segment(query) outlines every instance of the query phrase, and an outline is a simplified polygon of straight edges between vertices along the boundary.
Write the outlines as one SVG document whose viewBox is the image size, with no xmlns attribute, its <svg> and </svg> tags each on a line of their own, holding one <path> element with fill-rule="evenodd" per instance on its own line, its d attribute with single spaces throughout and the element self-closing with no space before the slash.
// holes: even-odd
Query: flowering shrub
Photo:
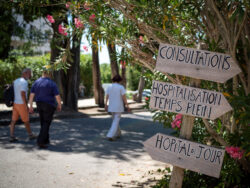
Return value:
<svg viewBox="0 0 250 188">
<path fill-rule="evenodd" d="M 84 28 L 84 26 L 81 20 L 77 18 L 74 18 L 74 21 L 76 28 Z"/>
<path fill-rule="evenodd" d="M 61 23 L 58 28 L 58 32 L 63 35 L 66 36 L 67 36 L 68 33 L 65 31 L 67 30 Z"/>
<path fill-rule="evenodd" d="M 71 3 L 69 2 L 68 1 L 65 5 L 68 10 L 69 8 Z"/>
<path fill-rule="evenodd" d="M 87 53 L 88 51 L 88 47 L 84 45 L 83 48 Z"/>
<path fill-rule="evenodd" d="M 89 10 L 90 8 L 89 9 L 89 4 L 86 2 L 85 1 L 84 8 L 85 10 Z"/>
<path fill-rule="evenodd" d="M 174 120 L 171 124 L 172 128 L 178 127 L 180 130 L 181 126 L 182 120 L 181 121 L 182 117 L 182 114 L 177 114 Z"/>
<path fill-rule="evenodd" d="M 120 61 L 121 68 L 125 68 L 126 66 L 126 61 Z"/>
<path fill-rule="evenodd" d="M 93 15 L 90 15 L 89 20 L 90 22 L 94 22 L 95 18 L 96 18 L 95 14 L 91 14 Z"/>
<path fill-rule="evenodd" d="M 140 44 L 144 44 L 144 41 L 143 36 L 140 36 L 139 38 L 139 42 Z"/>
<path fill-rule="evenodd" d="M 55 23 L 55 21 L 53 17 L 54 16 L 48 15 L 46 17 L 50 23 Z"/>
<path fill-rule="evenodd" d="M 234 147 L 232 146 L 230 147 L 226 147 L 225 149 L 226 151 L 232 158 L 237 159 L 241 159 L 244 153 L 245 152 L 238 147 Z"/>
</svg>

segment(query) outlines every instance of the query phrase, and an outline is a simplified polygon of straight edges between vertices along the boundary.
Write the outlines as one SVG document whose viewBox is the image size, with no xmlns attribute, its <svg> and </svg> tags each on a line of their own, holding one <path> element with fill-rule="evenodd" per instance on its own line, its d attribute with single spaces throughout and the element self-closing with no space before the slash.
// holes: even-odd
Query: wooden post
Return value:
<svg viewBox="0 0 250 188">
<path fill-rule="evenodd" d="M 181 128 L 180 133 L 180 137 L 186 139 L 190 139 L 192 134 L 192 130 L 194 125 L 194 118 L 196 117 L 192 116 L 184 115 L 182 121 L 183 122 Z M 176 166 L 173 166 L 173 168 L 170 181 L 169 188 L 181 188 L 184 176 L 184 169 Z M 191 86 L 199 87 L 200 83 L 200 80 L 196 79 L 191 79 Z"/>
</svg>

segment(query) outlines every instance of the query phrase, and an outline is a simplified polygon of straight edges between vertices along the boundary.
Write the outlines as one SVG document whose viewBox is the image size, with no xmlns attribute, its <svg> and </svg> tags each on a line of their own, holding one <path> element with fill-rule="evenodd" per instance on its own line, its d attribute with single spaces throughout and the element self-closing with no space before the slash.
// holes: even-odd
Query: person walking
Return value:
<svg viewBox="0 0 250 188">
<path fill-rule="evenodd" d="M 55 82 L 51 80 L 51 73 L 47 70 L 45 70 L 40 78 L 35 81 L 32 86 L 29 101 L 30 109 L 30 113 L 34 113 L 33 104 L 33 100 L 35 99 L 40 119 L 40 124 L 41 126 L 39 135 L 37 139 L 37 145 L 41 148 L 47 148 L 49 143 L 50 143 L 49 136 L 49 131 L 51 123 L 53 119 L 53 115 L 56 109 L 61 112 L 61 97 L 60 97 L 58 88 Z"/>
<path fill-rule="evenodd" d="M 14 133 L 15 125 L 20 116 L 24 124 L 30 140 L 37 138 L 35 137 L 37 136 L 33 134 L 30 127 L 29 116 L 29 111 L 27 102 L 28 88 L 28 84 L 27 80 L 31 78 L 31 69 L 27 68 L 25 68 L 22 72 L 21 77 L 15 80 L 14 83 L 14 101 L 12 113 L 12 119 L 10 125 L 10 142 L 15 142 L 19 140 L 14 136 Z"/>
<path fill-rule="evenodd" d="M 120 122 L 122 112 L 124 112 L 124 106 L 130 111 L 126 97 L 126 91 L 123 85 L 120 84 L 122 80 L 121 76 L 119 75 L 117 75 L 112 78 L 112 85 L 107 88 L 106 95 L 105 106 L 105 110 L 112 113 L 112 120 L 113 120 L 110 128 L 107 134 L 107 137 L 109 141 L 113 141 L 121 136 L 121 132 L 119 124 L 119 120 Z M 108 106 L 108 102 L 109 100 L 109 104 Z"/>
</svg>

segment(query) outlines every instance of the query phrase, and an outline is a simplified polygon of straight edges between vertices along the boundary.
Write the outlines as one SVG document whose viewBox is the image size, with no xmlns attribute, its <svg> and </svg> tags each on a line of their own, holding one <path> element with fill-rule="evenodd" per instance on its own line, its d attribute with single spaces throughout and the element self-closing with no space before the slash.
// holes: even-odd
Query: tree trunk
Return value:
<svg viewBox="0 0 250 188">
<path fill-rule="evenodd" d="M 117 63 L 116 52 L 115 44 L 108 43 L 108 46 L 107 44 L 110 59 L 111 73 L 112 79 L 115 75 L 119 74 L 119 67 Z"/>
<path fill-rule="evenodd" d="M 80 73 L 80 45 L 81 37 L 75 37 L 77 36 L 73 37 L 72 49 L 70 50 L 72 55 L 72 60 L 68 59 L 69 64 L 70 62 L 70 66 L 66 73 L 67 74 L 63 73 L 62 79 L 64 95 L 63 100 L 64 106 L 69 107 L 67 108 L 71 109 L 75 111 L 78 111 L 78 93 L 79 89 Z"/>
<path fill-rule="evenodd" d="M 98 50 L 97 41 L 96 40 L 92 38 L 92 59 L 93 63 L 92 66 L 93 84 L 95 103 L 99 105 L 99 107 L 104 107 L 104 91 L 101 84 L 101 76 L 99 62 L 99 55 Z"/>
<path fill-rule="evenodd" d="M 145 70 L 144 67 L 142 67 L 141 74 L 138 87 L 138 93 L 136 97 L 136 102 L 141 103 L 142 101 L 142 95 L 145 84 L 145 78 L 144 80 L 143 75 Z"/>
<path fill-rule="evenodd" d="M 65 47 L 65 45 L 64 41 L 60 40 L 59 41 L 58 26 L 61 24 L 62 20 L 57 20 L 56 22 L 52 24 L 53 34 L 53 36 L 52 40 L 50 44 L 51 52 L 50 60 L 53 64 L 59 56 L 61 52 L 61 50 L 57 47 Z M 53 74 L 53 79 L 56 83 L 59 89 L 60 93 L 62 96 L 63 99 L 63 89 L 61 79 L 61 72 L 60 70 L 58 71 L 54 71 Z"/>
<path fill-rule="evenodd" d="M 122 65 L 121 73 L 122 71 L 121 75 L 122 79 L 122 84 L 126 89 L 126 82 L 127 84 L 126 75 L 126 65 Z"/>
<path fill-rule="evenodd" d="M 120 64 L 121 68 L 121 74 L 122 80 L 122 84 L 126 89 L 126 82 L 127 84 L 126 75 L 126 61 L 125 60 L 123 61 L 121 60 Z M 124 57 L 124 54 L 125 48 L 122 48 L 121 55 L 122 59 Z"/>
</svg>

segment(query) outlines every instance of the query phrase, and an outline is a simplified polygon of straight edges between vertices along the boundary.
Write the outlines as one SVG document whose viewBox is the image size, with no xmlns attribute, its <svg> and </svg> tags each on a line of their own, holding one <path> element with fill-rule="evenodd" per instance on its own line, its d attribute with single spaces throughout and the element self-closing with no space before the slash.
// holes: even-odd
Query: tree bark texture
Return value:
<svg viewBox="0 0 250 188">
<path fill-rule="evenodd" d="M 115 75 L 119 74 L 119 67 L 117 62 L 116 53 L 116 49 L 115 44 L 110 44 L 110 43 L 107 45 L 110 59 L 111 73 L 112 79 Z"/>
<path fill-rule="evenodd" d="M 52 63 L 53 64 L 60 55 L 61 51 L 58 47 L 66 48 L 66 41 L 64 40 L 59 40 L 58 26 L 61 24 L 62 20 L 56 20 L 55 23 L 52 24 L 53 34 L 52 40 L 50 44 L 51 52 L 50 60 Z M 53 74 L 53 79 L 56 83 L 58 87 L 62 98 L 63 98 L 64 92 L 63 94 L 63 89 L 61 77 L 61 70 L 57 71 L 54 71 Z"/>
<path fill-rule="evenodd" d="M 122 84 L 126 89 L 126 82 L 127 84 L 126 75 L 126 66 L 122 66 L 121 73 L 122 80 Z"/>
<path fill-rule="evenodd" d="M 145 70 L 144 67 L 142 67 L 141 74 L 138 87 L 138 93 L 136 97 L 136 101 L 137 103 L 141 103 L 142 101 L 142 95 L 145 84 L 145 78 L 144 80 L 143 75 Z"/>
<path fill-rule="evenodd" d="M 64 90 L 63 100 L 64 106 L 65 106 L 75 111 L 78 111 L 78 96 L 80 77 L 80 45 L 81 37 L 74 37 L 72 41 L 72 49 L 70 50 L 72 55 L 72 59 L 68 59 L 68 61 L 70 64 L 70 66 L 66 73 L 67 74 L 63 73 L 63 92 Z"/>
<path fill-rule="evenodd" d="M 101 76 L 99 62 L 99 58 L 98 47 L 93 44 L 97 44 L 97 40 L 96 42 L 95 39 L 92 39 L 92 44 L 93 42 L 92 49 L 92 59 L 93 63 L 92 66 L 93 84 L 95 103 L 99 105 L 99 107 L 104 107 L 104 91 L 101 84 Z"/>
</svg>

